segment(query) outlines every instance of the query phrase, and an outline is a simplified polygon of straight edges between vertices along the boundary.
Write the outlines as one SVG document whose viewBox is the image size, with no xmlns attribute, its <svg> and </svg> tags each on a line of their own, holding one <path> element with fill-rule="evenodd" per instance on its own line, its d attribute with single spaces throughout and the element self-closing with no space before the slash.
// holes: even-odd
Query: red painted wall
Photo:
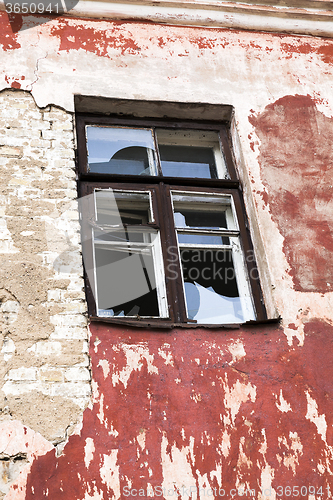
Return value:
<svg viewBox="0 0 333 500">
<path fill-rule="evenodd" d="M 329 292 L 333 290 L 333 239 L 332 235 L 333 223 L 333 216 L 330 204 L 333 199 L 333 151 L 332 147 L 333 121 L 317 110 L 315 99 L 302 95 L 286 96 L 267 106 L 263 113 L 250 117 L 250 121 L 255 127 L 256 133 L 260 141 L 260 151 L 259 160 L 263 182 L 266 188 L 266 200 L 269 205 L 272 216 L 284 238 L 284 252 L 290 265 L 290 273 L 297 291 L 308 292 Z"/>
<path fill-rule="evenodd" d="M 158 494 L 163 484 L 163 473 L 161 461 L 162 438 L 167 440 L 166 454 L 173 460 L 174 446 L 181 450 L 193 441 L 193 457 L 187 456 L 194 480 L 192 486 L 199 492 L 198 477 L 208 474 L 206 490 L 220 487 L 215 477 L 209 480 L 209 473 L 221 464 L 223 491 L 214 498 L 231 498 L 228 492 L 242 482 L 257 492 L 261 489 L 261 472 L 269 465 L 274 471 L 272 485 L 276 492 L 283 492 L 277 487 L 310 486 L 323 489 L 323 498 L 328 498 L 327 487 L 333 488 L 332 474 L 330 468 L 333 439 L 332 425 L 333 421 L 333 328 L 320 320 L 307 323 L 305 330 L 306 340 L 303 347 L 289 346 L 281 330 L 275 326 L 250 327 L 232 331 L 180 330 L 165 333 L 160 331 L 143 332 L 139 330 L 101 325 L 92 325 L 91 354 L 95 393 L 94 407 L 85 411 L 81 435 L 72 435 L 61 456 L 57 459 L 52 451 L 34 462 L 28 482 L 26 499 L 42 498 L 82 500 L 86 493 L 100 492 L 98 498 L 111 499 L 114 492 L 105 484 L 100 472 L 106 456 L 116 449 L 122 498 L 127 497 L 128 485 L 135 492 L 128 498 L 147 497 L 147 482 Z M 306 393 L 318 403 L 318 415 L 326 415 L 327 435 L 320 434 L 309 414 Z M 136 369 L 131 370 L 125 385 L 118 377 L 128 364 L 125 354 L 129 352 L 140 353 Z M 84 466 L 86 438 L 92 438 L 94 445 L 93 457 L 88 467 Z M 242 343 L 246 354 L 238 359 L 229 352 L 235 342 Z M 280 391 L 291 410 L 283 411 L 280 398 Z M 146 437 L 144 450 L 139 444 L 138 436 L 144 432 Z M 165 492 L 162 498 L 169 498 L 173 494 Z M 175 488 L 174 496 L 179 498 L 180 491 Z M 289 498 L 288 492 L 276 498 Z M 222 443 L 229 440 L 229 444 L 223 450 Z M 236 492 L 233 498 L 245 498 Z M 162 353 L 168 353 L 168 363 Z M 192 489 L 192 498 L 198 498 Z"/>
</svg>

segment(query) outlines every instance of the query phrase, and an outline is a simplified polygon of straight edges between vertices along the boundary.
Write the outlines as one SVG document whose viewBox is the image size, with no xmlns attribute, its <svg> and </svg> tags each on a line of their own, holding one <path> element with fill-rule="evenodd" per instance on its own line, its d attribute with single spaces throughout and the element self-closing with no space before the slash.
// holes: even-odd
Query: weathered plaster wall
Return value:
<svg viewBox="0 0 333 500">
<path fill-rule="evenodd" d="M 295 290 L 305 292 L 331 292 L 333 288 L 333 242 L 332 238 L 333 222 L 332 218 L 333 210 L 333 154 L 331 141 L 333 122 L 316 108 L 315 100 L 308 96 L 286 96 L 267 106 L 264 112 L 250 119 L 261 142 L 259 159 L 263 180 L 267 193 L 266 199 L 273 210 L 273 217 L 277 222 L 281 233 L 284 237 L 284 251 L 291 269 Z"/>
<path fill-rule="evenodd" d="M 249 115 L 250 109 L 263 110 L 267 103 L 289 94 L 308 94 L 321 97 L 328 114 L 332 111 L 331 97 L 331 66 L 333 53 L 330 39 L 291 36 L 194 27 L 163 26 L 154 24 L 95 21 L 60 18 L 39 26 L 34 17 L 16 17 L 17 27 L 26 28 L 13 34 L 6 14 L 1 12 L 0 44 L 3 48 L 0 87 L 13 87 L 32 91 L 38 105 L 42 107 L 52 103 L 59 105 L 70 111 L 74 111 L 72 95 L 76 93 L 86 95 L 97 95 L 143 99 L 222 103 L 235 105 L 237 113 Z"/>
<path fill-rule="evenodd" d="M 208 488 L 221 486 L 225 491 L 242 486 L 256 490 L 256 498 L 262 500 L 261 487 L 271 492 L 266 498 L 280 498 L 278 486 L 332 487 L 332 338 L 333 310 L 331 238 L 333 219 L 332 201 L 331 138 L 333 107 L 332 79 L 333 47 L 331 40 L 209 29 L 59 18 L 38 27 L 33 17 L 15 20 L 31 28 L 12 34 L 6 14 L 0 14 L 1 88 L 12 88 L 2 93 L 1 117 L 8 125 L 0 139 L 3 204 L 4 275 L 2 307 L 5 331 L 3 386 L 7 400 L 3 406 L 4 450 L 11 450 L 17 420 L 42 435 L 37 453 L 26 444 L 19 430 L 15 450 L 4 457 L 13 462 L 11 486 L 5 500 L 24 498 L 27 477 L 26 498 L 125 498 L 123 487 L 147 488 L 148 484 L 178 491 L 178 498 L 188 498 L 181 487 L 194 487 L 192 498 L 206 498 Z M 147 332 L 91 325 L 92 339 L 90 347 L 94 395 L 90 408 L 79 412 L 76 400 L 83 408 L 89 397 L 85 322 L 81 275 L 73 163 L 73 94 L 110 97 L 232 104 L 235 108 L 235 121 L 243 159 L 239 164 L 257 247 L 257 258 L 266 260 L 265 284 L 272 288 L 272 299 L 282 317 L 281 326 L 247 328 L 239 331 L 203 331 Z M 74 269 L 57 270 L 58 245 L 65 228 L 57 220 L 66 220 Z M 82 416 L 83 420 L 58 458 L 49 446 Z M 49 368 L 60 380 L 40 379 L 42 371 Z M 332 497 L 327 491 L 314 495 L 304 496 L 312 500 Z M 14 125 L 32 112 L 35 122 Z M 58 352 L 38 350 L 57 341 Z M 33 273 L 32 285 L 26 286 L 25 272 Z M 16 455 L 21 455 L 21 474 L 17 476 Z M 53 239 L 48 236 L 42 221 L 50 223 Z M 13 111 L 17 101 L 29 111 Z M 52 322 L 55 315 L 62 323 Z M 31 295 L 37 303 L 30 304 Z"/>
<path fill-rule="evenodd" d="M 39 110 L 30 94 L 22 91 L 6 90 L 0 93 L 0 163 L 1 175 L 0 198 L 0 259 L 0 360 L 0 465 L 9 464 L 12 457 L 9 449 L 15 448 L 14 457 L 27 454 L 24 435 L 20 444 L 3 445 L 10 434 L 16 436 L 17 420 L 31 428 L 55 445 L 64 441 L 68 432 L 77 423 L 90 397 L 90 374 L 87 353 L 87 334 L 83 286 L 73 153 L 73 124 L 71 115 L 52 106 Z M 8 481 L 13 478 L 9 472 L 0 483 L 0 492 L 6 492 Z"/>
<path fill-rule="evenodd" d="M 332 387 L 333 349 L 333 328 L 320 321 L 311 321 L 306 326 L 306 341 L 301 348 L 295 344 L 291 349 L 283 333 L 275 327 L 260 327 L 225 333 L 200 330 L 190 331 L 176 330 L 171 333 L 145 332 L 123 328 L 92 327 L 91 351 L 94 397 L 93 405 L 85 411 L 80 435 L 73 435 L 59 458 L 51 451 L 34 462 L 27 486 L 27 499 L 49 498 L 148 498 L 147 489 L 166 499 L 243 498 L 249 497 L 249 490 L 255 490 L 254 498 L 273 499 L 281 486 L 316 486 L 316 492 L 322 487 L 323 497 L 303 495 L 307 498 L 329 498 L 327 487 L 332 489 L 333 417 Z"/>
</svg>

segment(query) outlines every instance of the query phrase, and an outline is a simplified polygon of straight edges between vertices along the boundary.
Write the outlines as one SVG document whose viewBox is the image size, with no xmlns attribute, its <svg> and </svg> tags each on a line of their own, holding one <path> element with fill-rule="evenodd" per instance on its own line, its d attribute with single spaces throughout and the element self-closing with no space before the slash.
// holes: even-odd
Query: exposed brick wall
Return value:
<svg viewBox="0 0 333 500">
<path fill-rule="evenodd" d="M 6 419 L 17 419 L 55 443 L 62 442 L 69 428 L 76 424 L 90 398 L 90 380 L 87 325 L 80 247 L 80 230 L 77 210 L 74 153 L 73 115 L 51 106 L 40 110 L 28 92 L 7 90 L 0 93 L 0 260 L 0 415 Z"/>
</svg>

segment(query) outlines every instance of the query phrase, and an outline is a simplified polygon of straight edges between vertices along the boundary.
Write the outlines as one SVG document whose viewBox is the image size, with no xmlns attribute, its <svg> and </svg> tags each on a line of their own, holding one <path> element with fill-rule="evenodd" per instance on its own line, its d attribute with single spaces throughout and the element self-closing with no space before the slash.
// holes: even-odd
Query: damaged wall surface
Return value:
<svg viewBox="0 0 333 500">
<path fill-rule="evenodd" d="M 332 87 L 333 43 L 330 39 L 210 28 L 50 17 L 41 25 L 37 16 L 13 16 L 10 24 L 7 14 L 0 11 L 0 172 L 0 314 L 1 318 L 0 419 L 0 497 L 9 500 L 44 498 L 78 500 L 146 497 L 206 498 L 244 498 L 246 490 L 257 500 L 287 498 L 293 495 L 312 500 L 333 498 L 333 386 L 332 367 L 333 318 L 332 237 L 333 215 L 332 134 L 333 98 Z M 203 329 L 147 330 L 88 322 L 84 292 L 75 168 L 75 134 L 74 95 L 232 105 L 239 146 L 237 161 L 265 296 L 282 319 L 280 324 L 247 326 L 239 329 Z"/>
<path fill-rule="evenodd" d="M 51 107 L 39 110 L 30 94 L 5 90 L 0 94 L 1 124 L 0 154 L 1 172 L 1 257 L 0 280 L 1 352 L 1 418 L 5 426 L 1 431 L 1 439 L 0 462 L 5 464 L 11 458 L 6 448 L 13 448 L 12 443 L 8 445 L 6 436 L 13 434 L 16 441 L 14 458 L 19 454 L 33 453 L 25 448 L 26 437 L 22 434 L 22 450 L 17 437 L 17 421 L 22 422 L 40 436 L 29 438 L 35 447 L 34 440 L 43 442 L 42 435 L 47 444 L 59 445 L 80 416 L 90 397 L 90 374 L 87 353 L 87 335 L 84 294 L 82 290 L 82 264 L 80 256 L 79 233 L 73 153 L 72 115 Z M 8 476 L 0 484 L 0 491 L 5 492 Z M 8 419 L 13 419 L 13 426 L 9 425 Z"/>
<path fill-rule="evenodd" d="M 282 332 L 272 327 L 260 327 L 224 334 L 200 330 L 190 331 L 176 330 L 171 333 L 151 332 L 143 334 L 135 330 L 92 326 L 91 348 L 92 370 L 94 375 L 92 407 L 85 411 L 80 434 L 71 436 L 61 456 L 56 458 L 53 450 L 34 461 L 27 485 L 27 499 L 50 497 L 54 498 L 130 498 L 151 496 L 169 498 L 242 498 L 254 491 L 254 498 L 287 498 L 288 494 L 277 495 L 288 486 L 316 486 L 316 492 L 321 490 L 325 499 L 332 485 L 332 402 L 331 397 L 332 343 L 332 327 L 318 320 L 306 324 L 304 345 L 290 347 Z M 326 345 L 323 356 L 321 345 Z"/>
</svg>

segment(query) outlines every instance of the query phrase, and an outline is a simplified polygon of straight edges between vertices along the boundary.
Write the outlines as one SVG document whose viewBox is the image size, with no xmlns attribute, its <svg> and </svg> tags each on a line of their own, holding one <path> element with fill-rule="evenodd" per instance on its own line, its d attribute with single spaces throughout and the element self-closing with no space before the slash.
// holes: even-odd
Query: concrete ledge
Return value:
<svg viewBox="0 0 333 500">
<path fill-rule="evenodd" d="M 333 37 L 333 2 L 316 0 L 289 0 L 283 4 L 276 1 L 267 0 L 245 1 L 244 2 L 211 0 L 142 0 L 116 1 L 80 0 L 78 4 L 67 12 L 67 16 L 97 19 L 105 19 L 159 23 L 175 25 L 201 26 L 240 29 L 329 37 Z M 0 8 L 4 10 L 4 4 L 0 4 Z"/>
</svg>

